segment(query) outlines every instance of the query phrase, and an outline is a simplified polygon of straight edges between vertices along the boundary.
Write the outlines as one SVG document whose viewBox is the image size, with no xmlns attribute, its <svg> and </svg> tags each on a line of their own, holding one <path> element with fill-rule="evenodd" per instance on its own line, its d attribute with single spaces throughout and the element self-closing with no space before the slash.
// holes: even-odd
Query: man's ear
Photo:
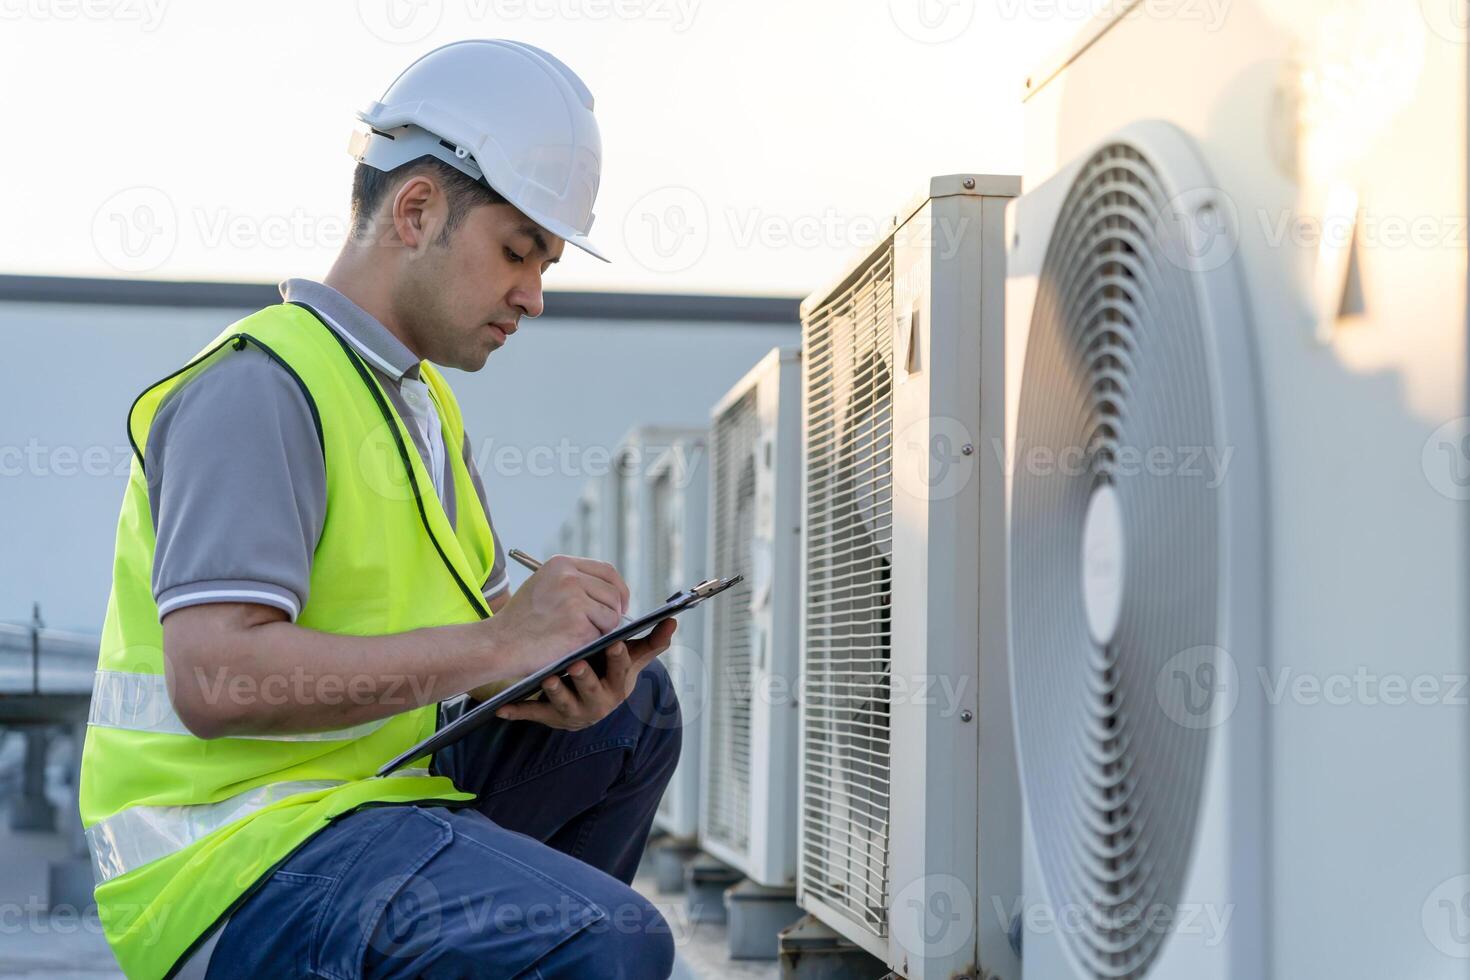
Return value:
<svg viewBox="0 0 1470 980">
<path fill-rule="evenodd" d="M 444 219 L 444 197 L 437 185 L 425 175 L 413 175 L 398 190 L 392 202 L 392 224 L 397 238 L 405 246 L 411 249 L 420 249 L 427 245 Z"/>
</svg>

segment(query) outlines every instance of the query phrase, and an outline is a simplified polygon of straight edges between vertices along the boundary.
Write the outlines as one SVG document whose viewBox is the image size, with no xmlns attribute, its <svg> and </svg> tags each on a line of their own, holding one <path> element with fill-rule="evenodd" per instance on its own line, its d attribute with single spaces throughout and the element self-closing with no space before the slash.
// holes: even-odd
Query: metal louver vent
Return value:
<svg viewBox="0 0 1470 980">
<path fill-rule="evenodd" d="M 683 566 L 682 555 L 683 550 L 681 501 L 670 472 L 665 471 L 652 483 L 652 518 L 655 528 L 652 562 L 652 582 L 656 594 L 649 601 L 658 601 L 682 587 L 676 581 L 674 570 Z"/>
<path fill-rule="evenodd" d="M 842 289 L 809 314 L 804 323 L 806 465 L 806 578 L 803 722 L 803 811 L 801 815 L 801 888 L 880 938 L 886 937 L 889 876 L 891 593 L 892 495 L 892 246 L 881 251 Z"/>
<path fill-rule="evenodd" d="M 1221 509 L 1218 489 L 1183 467 L 1146 465 L 1151 449 L 1178 463 L 1184 454 L 1220 446 L 1200 277 L 1187 260 L 1174 199 L 1154 162 L 1126 142 L 1106 145 L 1082 165 L 1052 229 L 1029 331 L 1017 418 L 1011 528 L 1013 665 L 1024 788 L 1049 897 L 1058 910 L 1082 910 L 1064 938 L 1091 978 L 1137 978 L 1146 974 L 1167 935 L 1182 896 L 1213 730 L 1190 699 L 1191 683 L 1224 668 L 1218 661 Z M 1042 449 L 1056 465 L 1031 466 Z"/>
<path fill-rule="evenodd" d="M 750 606 L 752 583 L 752 545 L 755 537 L 756 453 L 760 430 L 754 387 L 715 420 L 713 435 L 713 566 L 745 577 L 726 600 L 711 606 L 707 614 L 712 617 L 711 694 L 705 834 L 741 854 L 748 850 L 750 840 L 751 720 L 755 626 Z"/>
<path fill-rule="evenodd" d="M 596 511 L 593 503 L 584 496 L 577 502 L 578 518 L 576 523 L 578 538 L 576 547 L 578 555 L 596 557 L 595 543 L 597 539 Z"/>
<path fill-rule="evenodd" d="M 682 526 L 680 510 L 682 503 L 670 472 L 664 472 L 652 485 L 652 519 L 657 530 L 653 555 L 652 581 L 657 593 L 656 599 L 660 599 L 683 587 L 676 584 L 674 570 L 680 567 L 681 552 L 684 545 L 680 531 Z M 672 815 L 675 806 L 673 793 L 666 793 L 660 799 L 657 809 L 658 816 L 668 820 Z"/>
<path fill-rule="evenodd" d="M 636 594 L 640 557 L 638 553 L 641 530 L 639 526 L 640 487 L 646 466 L 645 449 L 640 446 L 638 450 L 623 451 L 615 458 L 614 485 L 615 508 L 613 513 L 615 542 L 612 562 L 629 580 L 636 591 L 631 600 L 633 607 L 640 607 L 648 598 Z"/>
</svg>

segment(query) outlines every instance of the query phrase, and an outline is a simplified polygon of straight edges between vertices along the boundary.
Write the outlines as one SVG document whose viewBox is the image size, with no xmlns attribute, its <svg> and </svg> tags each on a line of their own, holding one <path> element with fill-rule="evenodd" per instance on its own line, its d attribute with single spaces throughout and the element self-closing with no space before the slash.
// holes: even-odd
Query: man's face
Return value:
<svg viewBox="0 0 1470 980">
<path fill-rule="evenodd" d="M 522 316 L 536 317 L 543 311 L 542 276 L 560 257 L 566 243 L 533 223 L 510 204 L 474 206 L 444 244 L 436 231 L 422 248 L 413 251 L 406 268 L 396 314 L 411 331 L 423 357 L 435 363 L 468 371 L 480 370 L 491 352 L 506 343 Z"/>
</svg>

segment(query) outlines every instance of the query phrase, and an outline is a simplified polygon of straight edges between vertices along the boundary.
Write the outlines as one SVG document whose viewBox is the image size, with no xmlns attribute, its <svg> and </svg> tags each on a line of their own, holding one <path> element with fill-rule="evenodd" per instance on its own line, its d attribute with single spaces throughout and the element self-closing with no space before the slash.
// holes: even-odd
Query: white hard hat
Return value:
<svg viewBox="0 0 1470 980">
<path fill-rule="evenodd" d="M 540 48 L 509 40 L 466 40 L 442 46 L 417 59 L 389 87 L 382 97 L 357 114 L 372 130 L 355 134 L 349 149 L 359 162 L 387 172 L 428 153 L 489 186 L 541 227 L 602 260 L 609 261 L 586 237 L 594 218 L 592 210 L 600 180 L 601 144 L 590 91 L 566 65 Z"/>
</svg>

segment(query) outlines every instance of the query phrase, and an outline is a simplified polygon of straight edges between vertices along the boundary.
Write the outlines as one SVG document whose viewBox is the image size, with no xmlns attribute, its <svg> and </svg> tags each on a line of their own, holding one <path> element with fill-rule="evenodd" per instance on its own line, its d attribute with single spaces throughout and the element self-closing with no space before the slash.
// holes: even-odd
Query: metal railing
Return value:
<svg viewBox="0 0 1470 980">
<path fill-rule="evenodd" d="M 72 695 L 90 692 L 97 660 L 99 641 L 98 636 L 46 628 L 37 608 L 33 608 L 32 622 L 28 624 L 0 623 L 0 695 Z"/>
</svg>

